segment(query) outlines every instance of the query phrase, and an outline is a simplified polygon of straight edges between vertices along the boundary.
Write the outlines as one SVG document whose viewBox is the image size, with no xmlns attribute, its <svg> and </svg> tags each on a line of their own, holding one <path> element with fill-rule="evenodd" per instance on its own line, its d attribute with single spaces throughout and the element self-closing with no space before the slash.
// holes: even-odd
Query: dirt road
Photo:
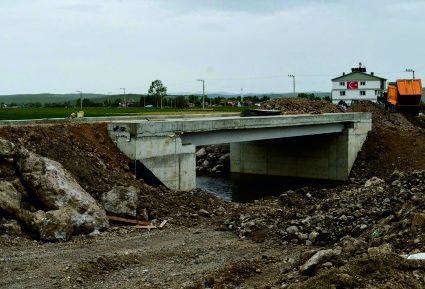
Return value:
<svg viewBox="0 0 425 289">
<path fill-rule="evenodd" d="M 196 286 L 198 280 L 205 280 L 205 276 L 234 264 L 241 264 L 240 272 L 235 272 L 234 278 L 240 273 L 253 276 L 243 282 L 251 287 L 260 281 L 272 280 L 273 275 L 280 275 L 281 265 L 271 261 L 280 257 L 284 254 L 247 239 L 240 239 L 234 233 L 227 231 L 217 231 L 200 227 L 193 228 L 177 227 L 142 232 L 121 227 L 115 227 L 111 231 L 98 236 L 86 237 L 76 237 L 73 241 L 64 243 L 45 243 L 28 240 L 21 240 L 8 237 L 1 237 L 2 247 L 0 266 L 3 277 L 0 281 L 0 287 L 5 288 L 145 288 L 180 288 Z M 271 263 L 274 270 L 265 269 Z M 261 274 L 261 280 L 254 277 Z M 271 276 L 265 277 L 263 272 Z M 245 261 L 248 265 L 242 266 Z"/>
</svg>

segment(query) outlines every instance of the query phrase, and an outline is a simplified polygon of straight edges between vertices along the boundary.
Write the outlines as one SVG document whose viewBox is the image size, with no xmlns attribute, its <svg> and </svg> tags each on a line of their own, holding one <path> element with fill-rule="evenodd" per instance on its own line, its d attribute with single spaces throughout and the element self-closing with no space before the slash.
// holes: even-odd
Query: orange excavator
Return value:
<svg viewBox="0 0 425 289">
<path fill-rule="evenodd" d="M 420 109 L 422 109 L 421 105 L 422 95 L 422 90 L 421 79 L 399 79 L 394 82 L 388 82 L 387 90 L 382 97 L 378 97 L 378 101 L 384 103 L 387 110 L 390 111 L 404 111 L 409 113 L 413 115 L 418 115 Z"/>
</svg>

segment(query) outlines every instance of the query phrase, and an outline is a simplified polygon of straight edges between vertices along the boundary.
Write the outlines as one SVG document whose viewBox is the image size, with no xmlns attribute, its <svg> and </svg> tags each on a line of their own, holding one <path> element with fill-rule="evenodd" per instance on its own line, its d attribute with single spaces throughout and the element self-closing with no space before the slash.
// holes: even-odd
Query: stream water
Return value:
<svg viewBox="0 0 425 289">
<path fill-rule="evenodd" d="M 248 174 L 232 173 L 228 176 L 197 175 L 196 180 L 197 187 L 208 191 L 225 200 L 243 203 L 252 202 L 262 197 L 271 196 L 278 196 L 288 190 L 295 190 L 306 186 L 313 187 L 318 189 L 335 187 L 343 184 L 346 182 L 338 181 L 300 178 L 276 176 L 259 175 Z"/>
</svg>

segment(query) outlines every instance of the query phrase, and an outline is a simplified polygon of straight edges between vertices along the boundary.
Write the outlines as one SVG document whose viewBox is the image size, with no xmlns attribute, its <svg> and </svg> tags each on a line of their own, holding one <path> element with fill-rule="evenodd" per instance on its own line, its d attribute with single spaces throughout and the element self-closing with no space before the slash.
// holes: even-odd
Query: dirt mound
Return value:
<svg viewBox="0 0 425 289">
<path fill-rule="evenodd" d="M 344 265 L 339 268 L 333 268 L 325 271 L 301 284 L 294 284 L 288 287 L 292 289 L 321 288 L 372 288 L 370 284 L 372 283 L 374 288 L 423 288 L 425 273 L 423 269 L 425 261 L 411 260 L 407 260 L 395 254 L 384 254 L 376 256 L 371 256 L 365 255 L 354 258 Z"/>
<path fill-rule="evenodd" d="M 307 114 L 338 113 L 344 112 L 344 109 L 341 107 L 324 100 L 318 101 L 313 101 L 303 98 L 275 98 L 275 99 L 263 102 L 260 108 L 268 110 L 281 110 L 283 114 Z"/>
<path fill-rule="evenodd" d="M 405 113 L 389 113 L 378 105 L 369 101 L 361 101 L 354 104 L 348 108 L 347 112 L 372 112 L 372 130 L 369 134 L 361 150 L 358 155 L 351 172 L 351 177 L 363 179 L 367 179 L 376 176 L 382 178 L 387 178 L 396 170 L 404 172 L 410 172 L 416 170 L 421 170 L 425 168 L 425 134 L 423 118 L 415 117 Z"/>
<path fill-rule="evenodd" d="M 109 137 L 107 131 L 106 123 L 91 123 L 89 124 L 75 123 L 60 124 L 14 125 L 0 126 L 0 138 L 6 139 L 11 141 L 18 146 L 23 147 L 40 155 L 59 162 L 68 170 L 84 189 L 97 199 L 100 194 L 111 189 L 116 185 L 126 185 L 134 181 L 131 174 L 128 170 L 129 159 L 115 145 Z"/>
<path fill-rule="evenodd" d="M 132 186 L 137 189 L 138 197 L 136 219 L 146 221 L 161 221 L 165 219 L 184 226 L 194 226 L 200 223 L 209 224 L 217 224 L 216 220 L 212 221 L 211 216 L 219 217 L 225 213 L 229 204 L 210 193 L 199 190 L 194 190 L 187 192 L 173 191 L 171 192 L 162 187 L 154 188 L 136 179 L 129 171 L 129 159 L 117 148 L 108 135 L 106 123 L 63 123 L 61 124 L 47 124 L 8 126 L 0 126 L 0 138 L 10 140 L 18 147 L 22 147 L 43 156 L 61 163 L 64 167 L 88 193 L 98 201 L 101 195 L 118 186 Z M 39 209 L 44 209 L 37 199 L 31 198 L 23 198 L 21 207 L 33 212 Z M 10 214 L 0 210 L 0 217 L 11 218 Z M 19 229 L 19 225 L 17 229 L 8 229 L 9 233 Z M 0 231 L 4 231 L 3 226 L 1 226 Z M 23 187 L 20 191 L 26 191 Z"/>
</svg>

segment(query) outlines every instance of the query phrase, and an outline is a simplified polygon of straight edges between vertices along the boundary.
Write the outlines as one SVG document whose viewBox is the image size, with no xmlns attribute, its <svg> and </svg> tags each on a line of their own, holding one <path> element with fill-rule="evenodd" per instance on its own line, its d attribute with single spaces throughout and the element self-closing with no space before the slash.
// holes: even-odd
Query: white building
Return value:
<svg viewBox="0 0 425 289">
<path fill-rule="evenodd" d="M 335 104 L 340 104 L 349 106 L 353 103 L 362 100 L 369 100 L 375 102 L 377 101 L 377 97 L 382 95 L 385 91 L 386 79 L 375 76 L 372 71 L 370 74 L 366 73 L 366 68 L 361 67 L 361 62 L 358 68 L 351 68 L 352 72 L 348 74 L 344 73 L 340 76 L 332 79 L 332 102 Z"/>
</svg>

